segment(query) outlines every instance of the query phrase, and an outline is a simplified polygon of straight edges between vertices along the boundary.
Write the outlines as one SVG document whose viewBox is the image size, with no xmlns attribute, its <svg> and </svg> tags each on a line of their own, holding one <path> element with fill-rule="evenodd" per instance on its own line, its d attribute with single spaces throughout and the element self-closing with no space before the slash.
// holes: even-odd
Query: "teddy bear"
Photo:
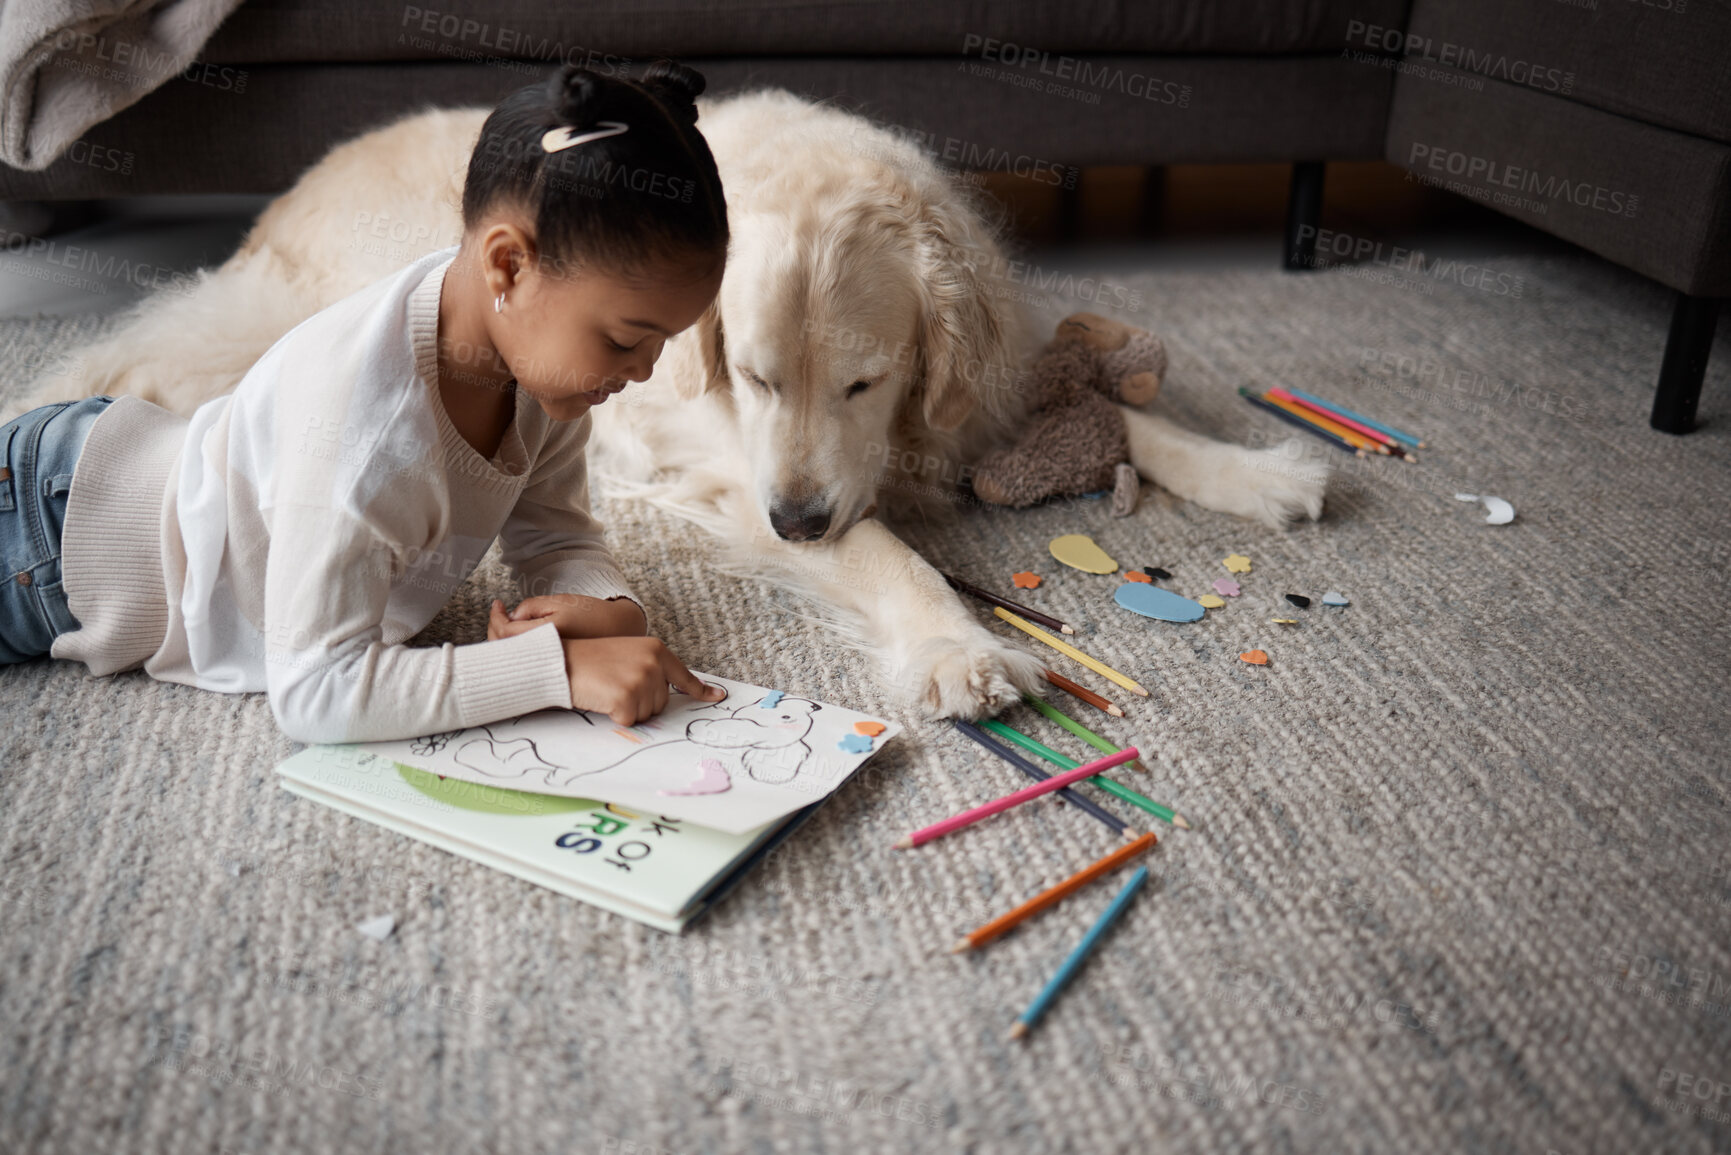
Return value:
<svg viewBox="0 0 1731 1155">
<path fill-rule="evenodd" d="M 1113 516 L 1126 516 L 1135 509 L 1140 479 L 1131 463 L 1125 422 L 1115 403 L 1142 405 L 1156 397 L 1168 363 L 1161 338 L 1142 329 L 1089 313 L 1076 313 L 1061 322 L 1046 349 L 1034 360 L 1026 377 L 1033 391 L 1024 431 L 1015 444 L 985 456 L 976 467 L 972 486 L 979 499 L 998 506 L 1025 507 L 1055 496 L 1070 496 L 1111 489 Z"/>
</svg>

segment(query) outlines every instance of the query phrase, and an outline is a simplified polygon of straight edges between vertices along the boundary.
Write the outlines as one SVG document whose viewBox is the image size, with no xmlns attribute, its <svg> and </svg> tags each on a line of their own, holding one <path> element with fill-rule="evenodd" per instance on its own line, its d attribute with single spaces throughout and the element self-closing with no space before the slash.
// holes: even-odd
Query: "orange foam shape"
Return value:
<svg viewBox="0 0 1731 1155">
<path fill-rule="evenodd" d="M 1023 571 L 1012 575 L 1013 584 L 1018 588 L 1027 589 L 1033 589 L 1038 587 L 1042 580 L 1040 576 L 1030 571 Z"/>
<path fill-rule="evenodd" d="M 854 731 L 862 736 L 875 737 L 882 734 L 886 728 L 884 724 L 874 721 L 859 721 L 854 724 Z"/>
<path fill-rule="evenodd" d="M 1145 573 L 1140 571 L 1131 570 L 1124 572 L 1123 577 L 1128 581 L 1146 583 L 1152 584 L 1152 578 Z"/>
<path fill-rule="evenodd" d="M 1250 664 L 1261 665 L 1267 665 L 1269 661 L 1269 657 L 1266 652 L 1260 649 L 1255 649 L 1248 652 L 1241 653 L 1240 657 L 1242 661 Z"/>
</svg>

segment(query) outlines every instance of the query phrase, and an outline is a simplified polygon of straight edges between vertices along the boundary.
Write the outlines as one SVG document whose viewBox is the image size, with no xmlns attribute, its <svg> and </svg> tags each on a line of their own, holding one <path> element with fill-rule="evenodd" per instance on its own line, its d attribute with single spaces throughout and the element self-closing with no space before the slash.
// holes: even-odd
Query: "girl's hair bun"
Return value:
<svg viewBox="0 0 1731 1155">
<path fill-rule="evenodd" d="M 601 79 L 588 69 L 568 65 L 553 77 L 555 113 L 561 124 L 577 128 L 587 127 L 597 118 L 602 90 Z"/>
<path fill-rule="evenodd" d="M 695 124 L 698 115 L 694 100 L 705 90 L 706 80 L 701 72 L 669 59 L 659 59 L 650 64 L 646 70 L 641 81 L 642 86 L 658 97 L 671 113 L 687 124 Z"/>
</svg>

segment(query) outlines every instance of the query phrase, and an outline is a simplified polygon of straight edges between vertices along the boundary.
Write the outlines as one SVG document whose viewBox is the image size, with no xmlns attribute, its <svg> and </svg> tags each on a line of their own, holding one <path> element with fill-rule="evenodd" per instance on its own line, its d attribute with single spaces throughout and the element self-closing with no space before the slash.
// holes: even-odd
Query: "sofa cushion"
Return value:
<svg viewBox="0 0 1731 1155">
<path fill-rule="evenodd" d="M 1387 159 L 1408 169 L 1418 179 L 1461 194 L 1687 293 L 1708 296 L 1731 296 L 1731 146 L 1535 91 L 1531 87 L 1446 70 L 1439 76 L 1403 74 L 1396 77 L 1386 141 Z M 1478 91 L 1461 81 L 1483 81 Z"/>
<path fill-rule="evenodd" d="M 1378 49 L 1404 48 L 1409 60 L 1428 60 L 1507 81 L 1596 108 L 1724 142 L 1731 142 L 1731 4 L 1721 0 L 1597 0 L 1589 6 L 1572 0 L 1518 3 L 1501 0 L 1415 0 L 1405 34 L 1377 37 Z M 1364 48 L 1367 34 L 1359 34 L 1354 46 Z"/>
<path fill-rule="evenodd" d="M 537 0 L 421 0 L 414 4 L 376 0 L 251 0 L 233 14 L 207 45 L 202 58 L 217 63 L 327 62 L 441 59 L 571 61 L 602 67 L 611 58 L 656 56 L 948 54 L 1020 59 L 1023 54 L 1134 53 L 1338 53 L 1351 19 L 1399 25 L 1408 0 L 1168 0 L 1128 3 L 1117 0 L 817 0 Z"/>
</svg>

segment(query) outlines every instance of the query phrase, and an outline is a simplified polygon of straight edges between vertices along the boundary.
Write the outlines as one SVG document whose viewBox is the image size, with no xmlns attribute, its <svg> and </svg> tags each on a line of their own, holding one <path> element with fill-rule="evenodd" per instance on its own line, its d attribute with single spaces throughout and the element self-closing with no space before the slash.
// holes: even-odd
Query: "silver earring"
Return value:
<svg viewBox="0 0 1731 1155">
<path fill-rule="evenodd" d="M 495 312 L 502 314 L 505 302 L 505 295 L 502 291 L 496 298 L 494 302 Z"/>
</svg>

